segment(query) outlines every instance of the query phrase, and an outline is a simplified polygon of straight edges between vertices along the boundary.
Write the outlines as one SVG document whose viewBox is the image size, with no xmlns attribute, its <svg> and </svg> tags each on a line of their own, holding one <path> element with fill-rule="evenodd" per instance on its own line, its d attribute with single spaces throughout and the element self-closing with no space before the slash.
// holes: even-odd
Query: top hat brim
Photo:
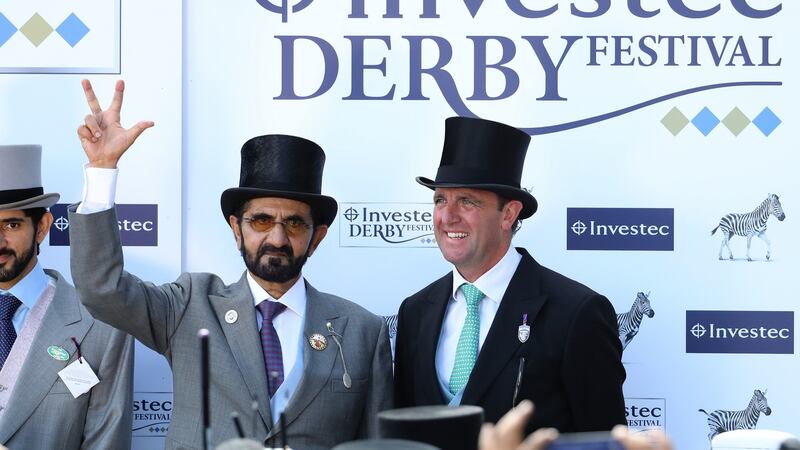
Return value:
<svg viewBox="0 0 800 450">
<path fill-rule="evenodd" d="M 15 202 L 0 204 L 0 210 L 20 210 L 38 208 L 49 208 L 56 204 L 60 198 L 60 194 L 56 193 L 47 193 Z"/>
<path fill-rule="evenodd" d="M 224 191 L 221 196 L 221 209 L 227 223 L 229 221 L 229 217 L 235 213 L 237 208 L 246 202 L 255 198 L 270 197 L 285 198 L 300 201 L 307 204 L 311 207 L 313 216 L 319 218 L 322 224 L 330 226 L 334 220 L 338 209 L 338 205 L 335 199 L 331 197 L 319 194 L 265 189 L 257 188 L 231 188 Z"/>
<path fill-rule="evenodd" d="M 440 450 L 439 448 L 429 444 L 421 442 L 402 439 L 371 439 L 367 440 L 353 441 L 339 444 L 331 450 Z"/>
<path fill-rule="evenodd" d="M 436 182 L 428 178 L 419 176 L 421 177 L 416 177 L 416 181 L 420 184 L 434 190 L 437 188 L 465 188 L 485 190 L 494 192 L 508 199 L 521 201 L 523 207 L 518 217 L 519 220 L 526 219 L 533 215 L 538 210 L 538 203 L 534 196 L 525 190 L 502 184 L 480 183 Z"/>
</svg>

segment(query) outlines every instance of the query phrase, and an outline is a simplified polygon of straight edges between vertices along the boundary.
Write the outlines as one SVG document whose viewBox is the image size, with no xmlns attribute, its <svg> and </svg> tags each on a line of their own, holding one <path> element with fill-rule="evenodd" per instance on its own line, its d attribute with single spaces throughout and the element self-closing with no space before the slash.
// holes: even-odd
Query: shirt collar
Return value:
<svg viewBox="0 0 800 450">
<path fill-rule="evenodd" d="M 17 298 L 20 302 L 30 309 L 35 306 L 44 290 L 47 288 L 49 281 L 48 277 L 38 261 L 32 270 L 22 279 L 18 282 L 7 292 L 0 290 L 0 292 L 10 294 Z"/>
<path fill-rule="evenodd" d="M 509 245 L 507 252 L 494 266 L 472 283 L 476 287 L 489 299 L 497 303 L 501 301 L 510 282 L 522 258 L 513 246 Z M 452 292 L 453 298 L 457 298 L 456 294 L 460 286 L 464 283 L 468 283 L 454 266 L 453 271 L 453 281 Z"/>
<path fill-rule="evenodd" d="M 292 287 L 278 299 L 273 298 L 269 293 L 258 284 L 249 271 L 247 271 L 247 279 L 250 290 L 254 300 L 254 306 L 258 306 L 262 302 L 266 300 L 278 302 L 284 304 L 289 309 L 295 313 L 301 318 L 305 316 L 306 298 L 306 286 L 303 277 L 299 277 Z"/>
</svg>

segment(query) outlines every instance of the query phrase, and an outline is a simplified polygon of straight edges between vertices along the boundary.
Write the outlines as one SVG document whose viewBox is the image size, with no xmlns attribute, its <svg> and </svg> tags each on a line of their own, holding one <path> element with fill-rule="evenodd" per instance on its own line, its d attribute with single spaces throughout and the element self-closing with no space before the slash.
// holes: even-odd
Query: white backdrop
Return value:
<svg viewBox="0 0 800 450">
<path fill-rule="evenodd" d="M 143 118 L 157 121 L 124 160 L 118 193 L 119 203 L 159 204 L 158 247 L 126 247 L 128 270 L 157 282 L 173 280 L 180 271 L 212 271 L 233 283 L 244 267 L 219 208 L 219 193 L 238 183 L 240 145 L 250 137 L 268 133 L 296 134 L 317 141 L 328 154 L 323 191 L 340 201 L 340 214 L 319 251 L 310 261 L 304 274 L 317 288 L 347 297 L 382 315 L 393 315 L 402 300 L 450 269 L 428 235 L 431 191 L 415 183 L 414 176 L 436 176 L 446 117 L 468 110 L 482 117 L 533 130 L 522 185 L 532 189 L 541 206 L 514 239 L 539 261 L 609 296 L 619 314 L 630 309 L 638 292 L 648 293 L 654 317 L 646 317 L 623 357 L 628 374 L 625 390 L 631 426 L 664 426 L 681 449 L 706 448 L 709 429 L 703 410 L 744 410 L 756 390 L 765 391 L 771 414 L 760 413 L 756 426 L 800 434 L 799 391 L 792 375 L 800 368 L 794 349 L 796 296 L 789 283 L 798 267 L 793 258 L 800 247 L 794 225 L 800 187 L 796 180 L 797 62 L 792 25 L 800 18 L 796 2 L 750 1 L 755 9 L 783 8 L 765 19 L 747 17 L 743 0 L 641 1 L 642 9 L 659 13 L 645 19 L 625 7 L 632 2 L 475 0 L 451 1 L 327 0 L 287 2 L 295 8 L 284 15 L 269 1 L 246 0 L 229 4 L 200 0 L 183 4 L 143 1 L 122 3 L 120 75 L 91 75 L 98 92 L 109 94 L 117 76 L 129 82 L 124 114 L 128 124 Z M 77 75 L 0 74 L 0 142 L 43 143 L 45 188 L 59 191 L 66 202 L 80 196 L 82 154 L 73 131 L 85 113 Z M 674 219 L 669 231 L 674 250 L 566 250 L 575 220 L 567 220 L 567 208 L 668 208 Z M 731 239 L 735 261 L 718 261 L 721 234 L 708 235 L 726 213 L 752 211 L 770 193 L 779 194 L 786 220 L 768 219 L 767 234 L 772 242 L 772 259 L 766 262 L 764 241 L 753 239 L 751 263 L 745 260 L 745 238 Z M 709 340 L 695 325 L 711 328 L 693 311 L 706 311 L 719 328 L 730 311 L 759 311 L 790 320 L 789 338 Z M 141 351 L 137 357 L 138 408 L 169 401 L 171 383 L 165 363 Z M 516 73 L 520 84 L 513 94 L 497 100 L 466 99 L 475 93 L 476 45 L 487 40 L 487 65 L 503 60 L 506 70 L 486 69 L 487 96 L 500 97 Z M 282 77 L 289 67 L 282 54 L 294 38 L 293 80 L 298 96 L 310 96 L 334 70 L 330 58 L 325 66 L 319 45 L 336 54 L 338 69 L 330 89 L 311 99 L 288 99 Z M 363 66 L 385 64 L 385 68 L 363 70 L 363 92 L 383 100 L 353 99 L 353 47 L 364 39 Z M 649 101 L 653 103 L 595 123 L 546 134 L 538 129 L 602 115 Z M 376 226 L 405 226 L 410 241 L 399 245 L 362 232 Z M 43 249 L 44 262 L 64 272 L 69 271 L 65 246 Z M 162 436 L 159 411 L 147 411 L 137 435 Z M 686 18 L 672 9 L 684 4 L 698 12 L 719 5 L 719 11 L 704 18 Z M 774 327 L 747 312 L 737 314 L 740 328 Z M 363 211 L 410 214 L 414 219 L 364 220 Z M 704 86 L 742 82 L 751 84 L 705 90 L 658 101 L 659 97 Z M 555 5 L 558 9 L 543 18 L 523 18 L 511 9 L 545 10 Z M 162 441 L 155 437 L 136 438 L 136 448 L 159 448 Z M 438 79 L 415 72 L 416 59 L 423 69 L 439 65 Z M 699 118 L 688 125 L 705 107 L 725 124 Z M 614 242 L 642 248 L 645 243 L 634 236 Z M 746 342 L 755 342 L 758 353 L 744 353 Z M 766 107 L 782 122 L 771 127 Z M 458 95 L 443 87 L 451 77 Z M 570 8 L 598 14 L 578 17 Z M 696 354 L 695 345 L 711 345 Z"/>
<path fill-rule="evenodd" d="M 238 182 L 238 149 L 247 138 L 264 133 L 293 133 L 317 141 L 328 154 L 323 190 L 340 200 L 340 213 L 321 249 L 308 264 L 305 275 L 317 287 L 353 299 L 379 314 L 393 314 L 403 299 L 450 269 L 434 246 L 391 245 L 378 238 L 352 238 L 348 233 L 352 224 L 363 224 L 363 214 L 351 221 L 343 215 L 351 207 L 361 213 L 364 202 L 374 211 L 430 211 L 431 191 L 414 183 L 414 176 L 435 176 L 441 149 L 444 118 L 456 114 L 431 76 L 422 76 L 421 90 L 429 100 L 404 100 L 411 88 L 411 36 L 440 36 L 452 47 L 452 60 L 445 66 L 463 99 L 473 94 L 474 36 L 505 36 L 517 50 L 509 65 L 519 76 L 519 90 L 507 99 L 464 101 L 474 114 L 522 127 L 544 127 L 600 115 L 679 91 L 725 82 L 784 82 L 779 86 L 747 86 L 712 89 L 670 99 L 591 125 L 533 137 L 522 181 L 540 201 L 540 209 L 515 237 L 515 245 L 527 247 L 538 261 L 581 281 L 610 298 L 619 314 L 629 310 L 638 292 L 649 293 L 654 318 L 644 317 L 638 336 L 627 346 L 623 359 L 629 376 L 625 388 L 631 426 L 664 426 L 681 449 L 707 448 L 709 425 L 700 410 L 744 410 L 756 390 L 765 391 L 772 415 L 761 413 L 756 426 L 800 433 L 799 393 L 792 376 L 800 366 L 792 348 L 791 354 L 687 353 L 687 311 L 795 311 L 797 302 L 790 284 L 799 243 L 793 223 L 800 188 L 792 173 L 797 164 L 795 127 L 797 62 L 791 25 L 799 16 L 796 3 L 784 1 L 781 11 L 763 20 L 745 17 L 733 8 L 734 1 L 684 1 L 691 9 L 704 10 L 720 4 L 719 12 L 707 18 L 685 18 L 672 11 L 667 1 L 641 1 L 644 9 L 661 11 L 652 18 L 636 17 L 619 1 L 600 17 L 582 18 L 570 14 L 570 4 L 589 12 L 607 2 L 515 2 L 534 10 L 559 5 L 551 16 L 536 19 L 520 18 L 508 9 L 514 1 L 399 2 L 401 18 L 385 18 L 387 1 L 364 1 L 367 18 L 349 17 L 358 1 L 314 1 L 285 18 L 250 0 L 222 10 L 205 1 L 187 5 L 186 64 L 186 229 L 187 245 L 185 269 L 221 272 L 230 281 L 239 276 L 243 267 L 231 239 L 208 238 L 230 234 L 218 211 L 218 193 Z M 587 208 L 665 208 L 674 209 L 674 251 L 567 251 L 567 208 Z M 282 100 L 282 45 L 292 35 L 324 40 L 337 53 L 338 75 L 328 92 L 306 100 Z M 770 193 L 779 194 L 787 220 L 768 219 L 768 235 L 772 242 L 772 261 L 764 261 L 765 244 L 756 237 L 752 243 L 754 262 L 717 260 L 721 235 L 708 236 L 724 214 L 753 210 Z M 655 49 L 656 64 L 615 67 L 614 37 L 608 37 L 607 54 L 595 53 L 597 65 L 593 65 L 589 36 L 632 36 L 632 58 L 651 59 L 637 47 L 641 36 L 710 36 L 722 56 L 718 67 L 705 39 L 697 37 L 696 65 L 692 65 L 692 41 L 676 42 L 672 66 L 666 37 Z M 321 50 L 308 39 L 299 39 L 294 57 L 294 82 L 298 95 L 310 95 L 321 86 L 325 70 Z M 675 107 L 691 121 L 705 106 L 721 121 L 737 106 L 747 118 L 737 136 L 721 123 L 705 136 L 691 123 L 674 135 L 665 124 L 680 124 L 664 118 Z M 536 100 L 545 95 L 545 70 L 524 36 L 549 36 L 545 42 L 555 65 L 565 46 L 562 36 L 579 36 L 558 69 L 558 93 L 567 100 Z M 353 36 L 373 36 L 365 45 L 364 65 L 385 64 L 385 72 L 371 68 L 362 72 L 367 95 L 384 96 L 395 86 L 392 100 L 351 100 Z M 767 107 L 784 122 L 767 135 L 750 122 Z M 427 40 L 422 47 L 422 67 L 434 67 L 444 44 Z M 502 94 L 506 81 L 496 69 L 487 70 L 489 95 Z M 745 238 L 735 236 L 730 243 L 736 258 L 744 258 Z M 488 45 L 488 63 L 500 61 L 501 47 L 495 40 Z M 435 3 L 439 18 L 420 18 L 424 6 Z M 749 2 L 764 11 L 781 4 L 776 1 Z M 740 35 L 752 64 L 735 47 Z M 221 24 L 237 24 L 221 32 L 208 32 Z M 481 6 L 473 19 L 466 5 Z M 790 312 L 792 344 L 795 317 Z M 723 52 L 724 36 L 733 36 Z"/>
</svg>

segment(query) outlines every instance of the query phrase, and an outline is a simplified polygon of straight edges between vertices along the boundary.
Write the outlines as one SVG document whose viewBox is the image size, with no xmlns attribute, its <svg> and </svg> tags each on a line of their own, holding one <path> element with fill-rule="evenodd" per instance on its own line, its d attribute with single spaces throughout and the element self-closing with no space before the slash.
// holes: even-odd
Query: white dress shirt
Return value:
<svg viewBox="0 0 800 450">
<path fill-rule="evenodd" d="M 300 278 L 285 294 L 278 299 L 274 298 L 257 283 L 249 271 L 247 271 L 247 280 L 254 299 L 254 307 L 267 300 L 284 304 L 286 309 L 272 320 L 280 341 L 285 378 L 298 360 L 298 336 L 302 334 L 306 304 L 306 288 L 304 280 Z M 256 315 L 259 332 L 261 329 L 263 319 L 260 310 L 256 309 Z"/>
<path fill-rule="evenodd" d="M 454 266 L 453 271 L 453 292 L 445 312 L 437 348 L 435 362 L 438 379 L 442 390 L 448 397 L 452 397 L 449 392 L 449 381 L 454 364 L 457 345 L 466 318 L 467 310 L 466 301 L 463 294 L 459 288 L 462 284 L 467 282 Z M 479 351 L 481 349 L 506 290 L 522 258 L 513 246 L 509 246 L 508 250 L 498 263 L 472 283 L 476 287 L 486 295 L 479 305 L 480 326 Z"/>
<path fill-rule="evenodd" d="M 88 164 L 84 166 L 84 184 L 82 192 L 82 200 L 75 212 L 81 214 L 88 214 L 103 211 L 110 209 L 114 206 L 118 169 L 110 169 L 89 167 Z"/>
</svg>

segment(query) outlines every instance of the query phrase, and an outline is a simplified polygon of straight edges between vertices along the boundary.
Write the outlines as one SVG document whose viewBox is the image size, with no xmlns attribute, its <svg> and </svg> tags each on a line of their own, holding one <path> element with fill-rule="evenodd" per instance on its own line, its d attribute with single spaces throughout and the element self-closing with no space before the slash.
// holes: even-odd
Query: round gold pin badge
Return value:
<svg viewBox="0 0 800 450">
<path fill-rule="evenodd" d="M 309 344 L 314 350 L 321 351 L 325 350 L 327 347 L 327 339 L 324 335 L 317 333 L 313 333 L 308 339 Z"/>
</svg>

